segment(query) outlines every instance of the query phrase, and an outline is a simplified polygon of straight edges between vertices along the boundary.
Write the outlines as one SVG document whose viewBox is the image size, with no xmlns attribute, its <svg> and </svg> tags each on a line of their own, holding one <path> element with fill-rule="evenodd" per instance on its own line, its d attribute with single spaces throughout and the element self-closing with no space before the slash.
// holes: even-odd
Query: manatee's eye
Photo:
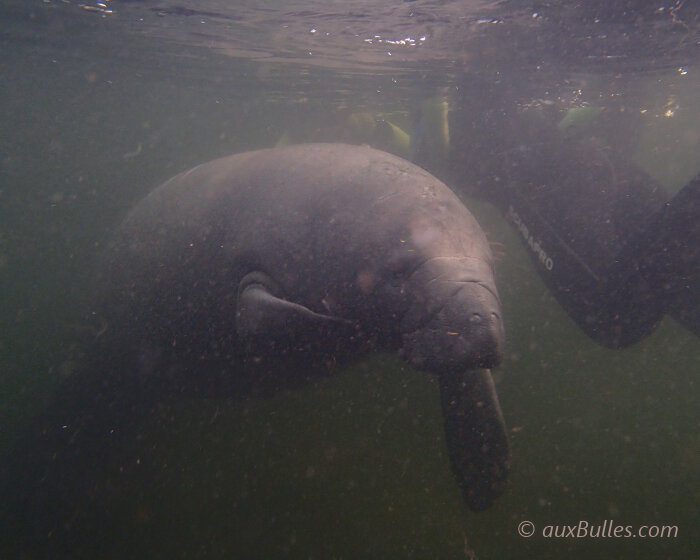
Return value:
<svg viewBox="0 0 700 560">
<path fill-rule="evenodd" d="M 410 250 L 406 250 L 398 253 L 389 258 L 387 262 L 387 267 L 392 285 L 405 281 L 418 267 L 421 262 L 419 255 L 417 255 L 415 251 Z"/>
<path fill-rule="evenodd" d="M 402 270 L 394 270 L 396 271 L 391 271 L 388 280 L 389 284 L 393 287 L 398 287 L 402 285 L 407 278 L 407 274 Z"/>
</svg>

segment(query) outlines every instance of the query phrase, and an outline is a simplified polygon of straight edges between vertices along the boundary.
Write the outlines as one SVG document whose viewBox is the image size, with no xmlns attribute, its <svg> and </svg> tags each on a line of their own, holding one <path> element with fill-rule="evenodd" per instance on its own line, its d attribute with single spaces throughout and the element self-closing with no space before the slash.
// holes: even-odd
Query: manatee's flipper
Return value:
<svg viewBox="0 0 700 560">
<path fill-rule="evenodd" d="M 274 296 L 261 285 L 252 285 L 247 287 L 239 294 L 236 318 L 236 325 L 237 333 L 242 336 L 271 335 L 288 335 L 294 333 L 294 331 L 307 325 L 335 324 L 343 321 L 334 317 L 316 313 L 301 305 Z"/>
<path fill-rule="evenodd" d="M 505 424 L 496 393 L 490 370 L 485 369 L 462 372 L 452 372 L 443 374 L 440 379 L 440 393 L 445 426 L 446 443 L 453 472 L 469 507 L 474 511 L 485 510 L 503 492 L 510 467 L 511 458 L 508 438 Z"/>
<path fill-rule="evenodd" d="M 351 322 L 341 318 L 315 312 L 305 306 L 277 297 L 274 281 L 262 273 L 251 273 L 244 278 L 239 288 L 236 310 L 236 333 L 244 340 L 262 338 L 270 340 L 274 339 L 283 344 L 292 342 L 298 343 L 305 338 L 315 339 L 318 334 L 347 329 Z"/>
</svg>

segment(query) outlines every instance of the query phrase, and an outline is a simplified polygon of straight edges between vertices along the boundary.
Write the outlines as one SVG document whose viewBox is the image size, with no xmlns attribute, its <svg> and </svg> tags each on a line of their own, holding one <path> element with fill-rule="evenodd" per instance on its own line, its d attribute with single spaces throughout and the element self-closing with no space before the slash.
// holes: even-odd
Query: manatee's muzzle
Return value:
<svg viewBox="0 0 700 560">
<path fill-rule="evenodd" d="M 402 335 L 402 356 L 417 368 L 443 371 L 454 369 L 492 368 L 500 363 L 504 349 L 504 332 L 499 300 L 495 290 L 480 282 L 457 282 L 455 291 L 439 305 L 435 306 L 430 318 L 416 329 Z"/>
</svg>

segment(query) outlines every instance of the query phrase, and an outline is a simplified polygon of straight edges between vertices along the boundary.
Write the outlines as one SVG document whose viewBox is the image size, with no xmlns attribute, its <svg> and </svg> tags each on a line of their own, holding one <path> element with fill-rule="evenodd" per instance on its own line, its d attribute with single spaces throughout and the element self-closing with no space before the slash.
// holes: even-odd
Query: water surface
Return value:
<svg viewBox="0 0 700 560">
<path fill-rule="evenodd" d="M 468 97 L 477 111 L 494 110 L 503 99 L 516 106 L 537 105 L 563 116 L 572 107 L 601 107 L 607 117 L 589 128 L 660 182 L 669 198 L 700 170 L 699 12 L 693 2 L 551 2 L 533 7 L 530 2 L 398 1 L 189 2 L 143 1 L 9 1 L 0 6 L 0 107 L 0 371 L 0 450 L 9 450 L 60 381 L 79 367 L 91 270 L 111 230 L 146 192 L 176 173 L 224 154 L 274 145 L 285 135 L 292 141 L 348 140 L 347 118 L 356 114 L 386 115 L 411 133 L 421 102 L 434 96 L 449 101 L 451 109 Z M 462 504 L 445 455 L 436 382 L 386 355 L 374 358 L 314 387 L 266 401 L 241 403 L 184 396 L 167 403 L 164 413 L 175 417 L 175 430 L 160 431 L 158 418 L 143 430 L 156 444 L 152 459 L 166 466 L 151 487 L 135 489 L 104 548 L 104 557 L 481 558 L 690 558 L 698 548 L 697 522 L 700 481 L 697 374 L 700 364 L 699 340 L 669 317 L 643 342 L 621 351 L 601 348 L 581 333 L 543 286 L 516 231 L 487 202 L 465 198 L 492 241 L 499 244 L 498 278 L 508 333 L 507 359 L 497 373 L 499 394 L 512 437 L 514 465 L 508 490 L 489 511 L 474 515 Z M 552 539 L 518 536 L 518 525 L 526 519 L 539 527 L 611 520 L 620 525 L 676 525 L 675 539 Z M 430 171 L 449 176 L 438 164 Z"/>
</svg>

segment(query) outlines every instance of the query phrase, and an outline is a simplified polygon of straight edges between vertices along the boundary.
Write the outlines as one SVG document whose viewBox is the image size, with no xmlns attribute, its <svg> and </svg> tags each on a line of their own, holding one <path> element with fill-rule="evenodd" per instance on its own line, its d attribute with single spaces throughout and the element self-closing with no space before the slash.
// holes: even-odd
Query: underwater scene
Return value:
<svg viewBox="0 0 700 560">
<path fill-rule="evenodd" d="M 700 388 L 700 4 L 689 1 L 337 0 L 3 0 L 0 8 L 0 557 L 11 559 L 76 558 L 521 559 L 684 559 L 697 557 L 700 546 Z"/>
</svg>

